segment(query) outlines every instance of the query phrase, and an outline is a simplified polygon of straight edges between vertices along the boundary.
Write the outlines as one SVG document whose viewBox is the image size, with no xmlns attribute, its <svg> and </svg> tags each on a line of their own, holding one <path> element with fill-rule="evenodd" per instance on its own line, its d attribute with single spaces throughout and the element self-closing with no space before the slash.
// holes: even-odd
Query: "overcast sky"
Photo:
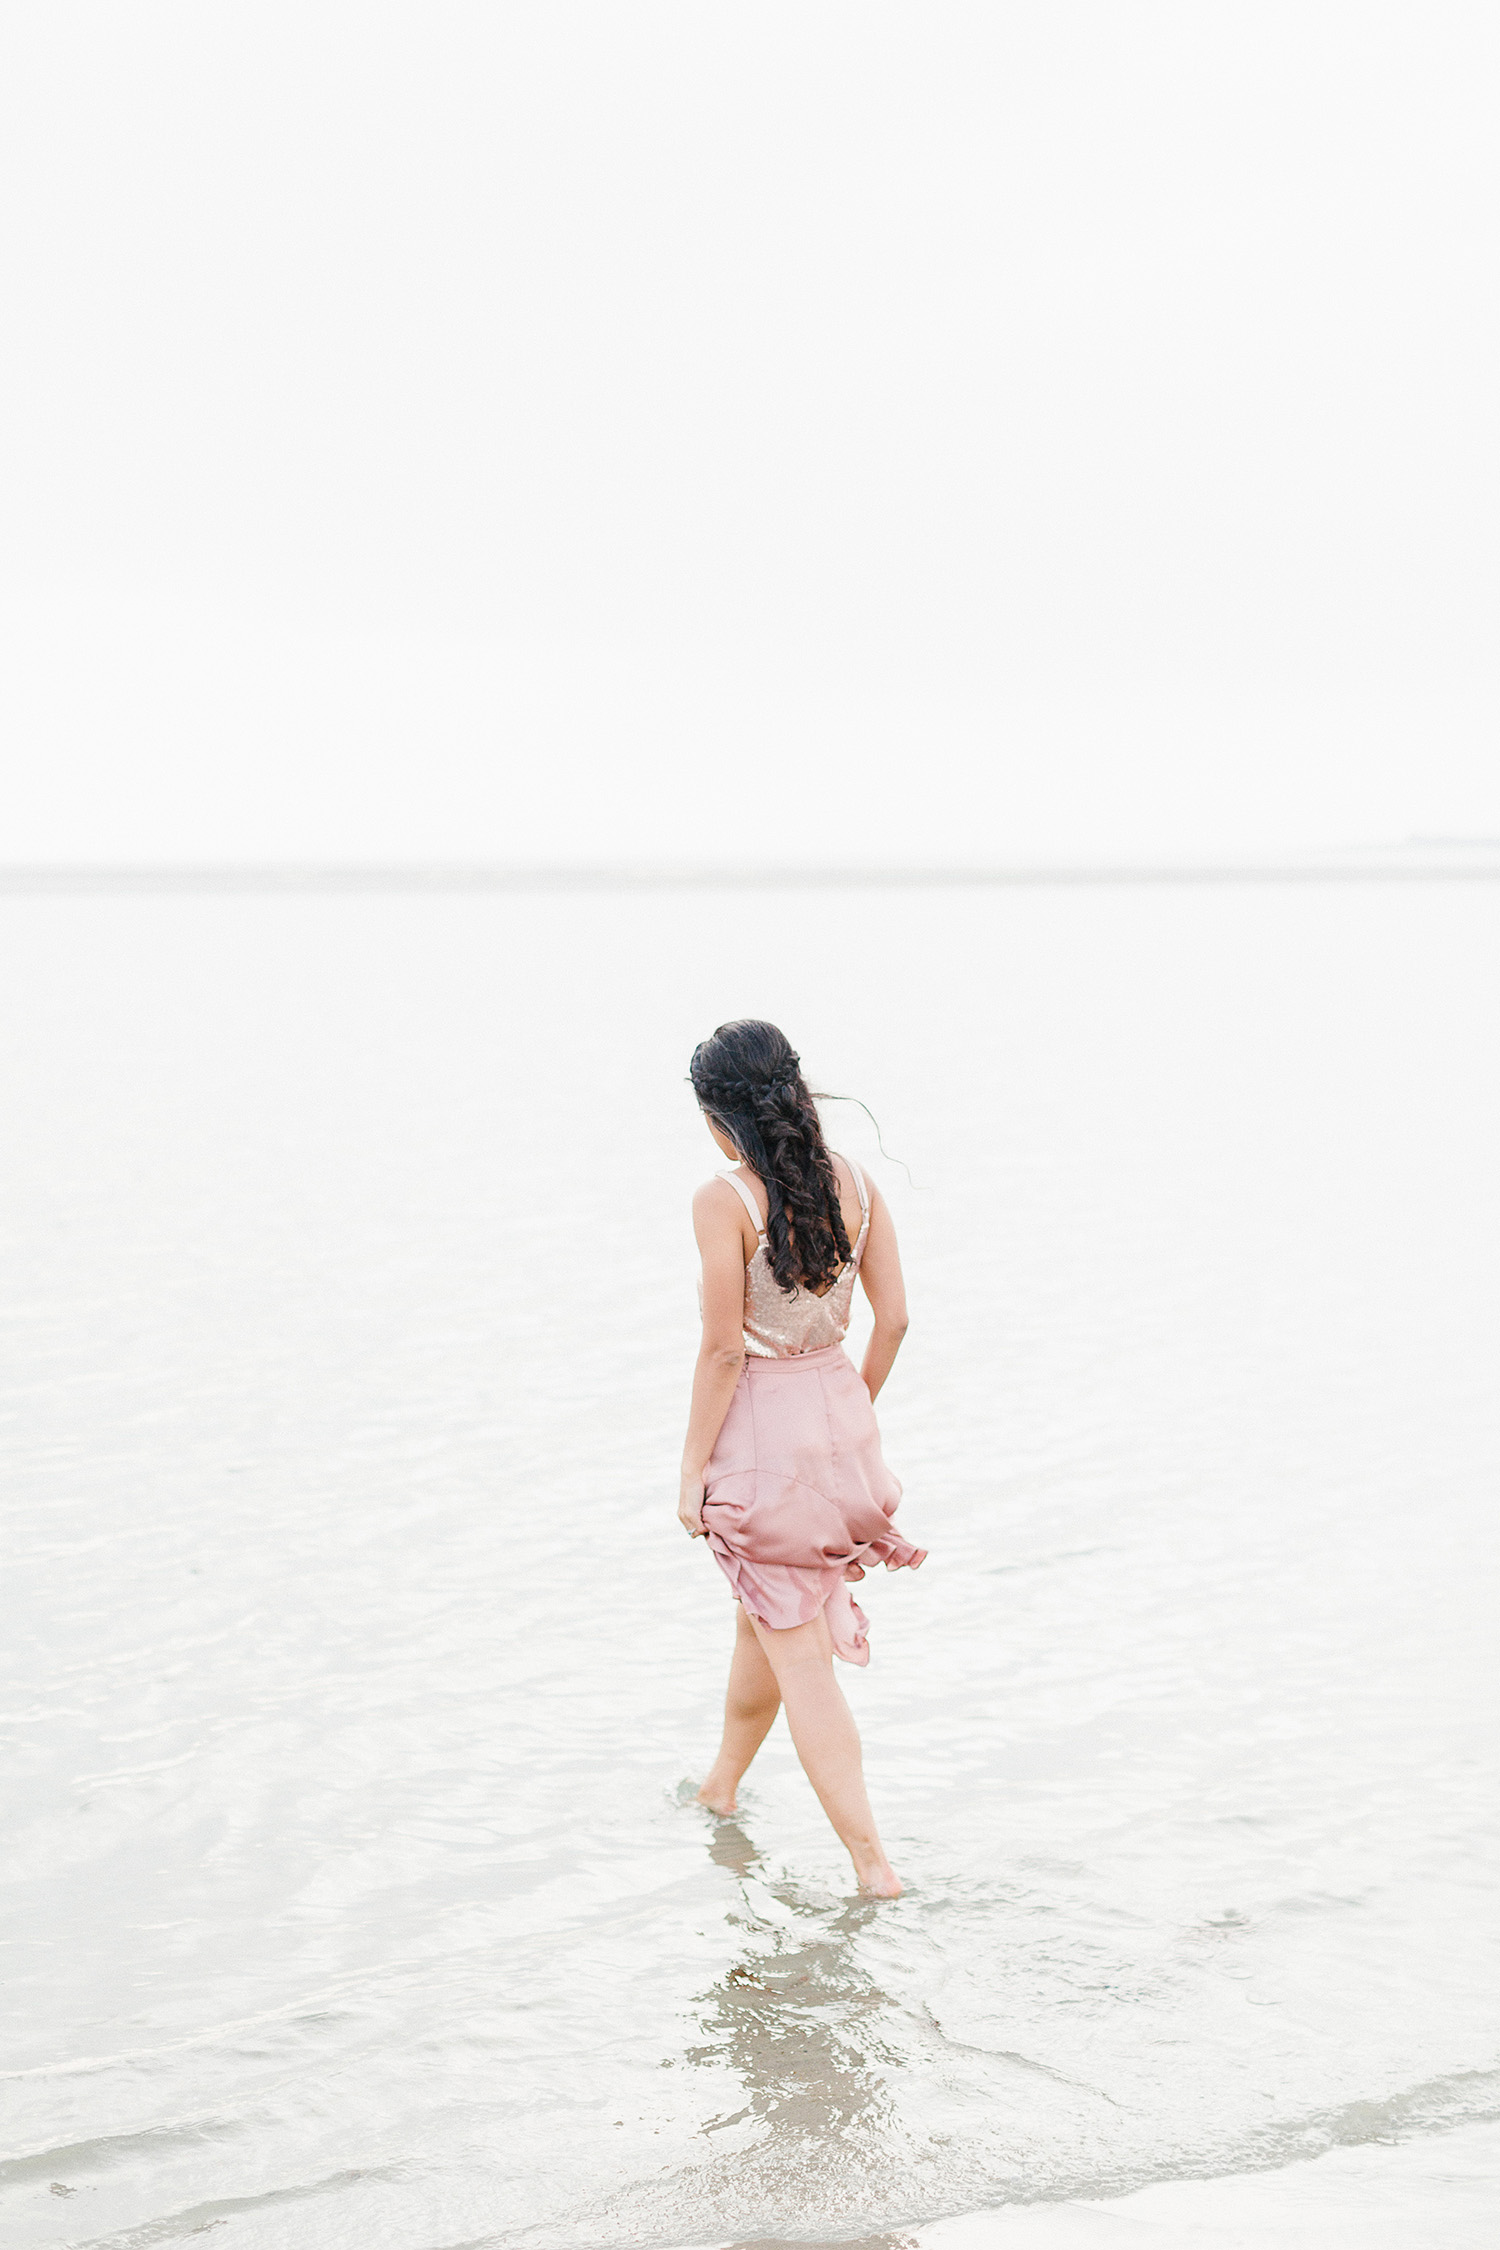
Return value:
<svg viewBox="0 0 1500 2250">
<path fill-rule="evenodd" d="M 1500 18 L 1492 5 L 1325 0 L 987 0 L 987 5 L 381 4 L 9 0 L 0 69 L 4 670 L 3 860 L 1006 861 L 1258 852 L 1500 830 L 1496 239 Z"/>
</svg>

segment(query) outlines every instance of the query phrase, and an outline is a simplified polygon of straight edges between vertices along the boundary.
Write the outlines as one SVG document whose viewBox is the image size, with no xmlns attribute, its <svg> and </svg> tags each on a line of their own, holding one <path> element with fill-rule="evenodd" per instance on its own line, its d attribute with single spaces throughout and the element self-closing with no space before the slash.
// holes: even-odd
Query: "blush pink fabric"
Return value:
<svg viewBox="0 0 1500 2250">
<path fill-rule="evenodd" d="M 891 1569 L 920 1566 L 927 1555 L 891 1529 L 902 1487 L 884 1463 L 874 1411 L 865 1385 L 840 1344 L 788 1357 L 747 1360 L 705 1475 L 704 1521 L 708 1542 L 735 1595 L 752 1615 L 774 1630 L 786 1629 L 826 1614 L 836 1655 L 858 1666 L 868 1664 L 867 1621 L 848 1589 L 876 1561 Z"/>
</svg>

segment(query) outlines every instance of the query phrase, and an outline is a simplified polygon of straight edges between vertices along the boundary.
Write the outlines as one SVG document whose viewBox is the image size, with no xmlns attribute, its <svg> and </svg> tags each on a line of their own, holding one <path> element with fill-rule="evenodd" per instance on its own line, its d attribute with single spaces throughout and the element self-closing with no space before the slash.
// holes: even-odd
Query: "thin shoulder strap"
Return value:
<svg viewBox="0 0 1500 2250">
<path fill-rule="evenodd" d="M 845 1154 L 843 1160 L 848 1166 L 853 1176 L 858 1192 L 862 1216 L 867 1219 L 869 1214 L 869 1203 L 866 1183 L 860 1166 Z"/>
<path fill-rule="evenodd" d="M 721 1170 L 717 1176 L 726 1181 L 739 1195 L 748 1211 L 759 1238 L 765 1238 L 765 1227 L 754 1199 L 746 1185 L 736 1172 L 731 1170 Z"/>
</svg>

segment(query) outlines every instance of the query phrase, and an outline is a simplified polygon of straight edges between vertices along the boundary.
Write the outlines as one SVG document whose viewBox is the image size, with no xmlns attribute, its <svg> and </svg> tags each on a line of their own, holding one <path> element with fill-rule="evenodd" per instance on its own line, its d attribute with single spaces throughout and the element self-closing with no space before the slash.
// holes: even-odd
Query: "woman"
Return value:
<svg viewBox="0 0 1500 2250">
<path fill-rule="evenodd" d="M 908 1323 L 895 1233 L 883 1199 L 857 1165 L 829 1151 L 795 1052 L 776 1026 L 745 1020 L 725 1025 L 694 1051 L 689 1075 L 711 1135 L 731 1165 L 696 1192 L 692 1212 L 703 1265 L 703 1330 L 683 1459 L 679 1519 L 693 1538 L 705 1537 L 739 1604 L 722 1744 L 698 1799 L 721 1815 L 734 1810 L 736 1787 L 784 1703 L 797 1755 L 854 1865 L 861 1889 L 892 1898 L 902 1890 L 879 1839 L 863 1782 L 858 1732 L 832 1670 L 832 1657 L 867 1663 L 866 1620 L 848 1591 L 869 1560 L 914 1568 L 926 1558 L 889 1526 L 902 1489 L 884 1464 L 872 1404 L 890 1370 Z M 843 1351 L 856 1273 L 863 1280 L 876 1320 L 860 1375 Z"/>
</svg>

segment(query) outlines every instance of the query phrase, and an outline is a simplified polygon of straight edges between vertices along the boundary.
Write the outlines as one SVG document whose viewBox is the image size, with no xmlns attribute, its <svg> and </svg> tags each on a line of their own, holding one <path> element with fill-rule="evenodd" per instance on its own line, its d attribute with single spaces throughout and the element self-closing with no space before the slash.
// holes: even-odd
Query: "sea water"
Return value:
<svg viewBox="0 0 1500 2250">
<path fill-rule="evenodd" d="M 613 2250 L 627 2244 L 1092 2242 L 1131 2208 L 1169 2240 L 1275 2242 L 1338 2179 L 1423 2179 L 1424 2245 L 1490 2240 L 1475 2214 L 1500 2170 L 1500 1958 L 1494 1910 L 1500 1150 L 1499 885 L 1415 884 L 17 898 L 1 901 L 7 1557 L 3 2243 L 139 2250 L 198 2237 L 274 2250 Z M 867 1582 L 873 1663 L 842 1674 L 903 1899 L 863 1902 L 779 1726 L 725 1822 L 690 1801 L 714 1747 L 733 1608 L 711 1559 L 675 1522 L 676 1468 L 696 1337 L 690 1191 L 718 1162 L 684 1080 L 694 1041 L 746 1012 L 782 1022 L 815 1085 L 869 1102 L 892 1161 L 858 1107 L 827 1105 L 829 1138 L 869 1164 L 900 1229 L 914 1321 L 879 1414 L 924 1570 Z M 1173 2203 L 1239 2183 L 1251 2233 L 1167 2232 Z"/>
</svg>

